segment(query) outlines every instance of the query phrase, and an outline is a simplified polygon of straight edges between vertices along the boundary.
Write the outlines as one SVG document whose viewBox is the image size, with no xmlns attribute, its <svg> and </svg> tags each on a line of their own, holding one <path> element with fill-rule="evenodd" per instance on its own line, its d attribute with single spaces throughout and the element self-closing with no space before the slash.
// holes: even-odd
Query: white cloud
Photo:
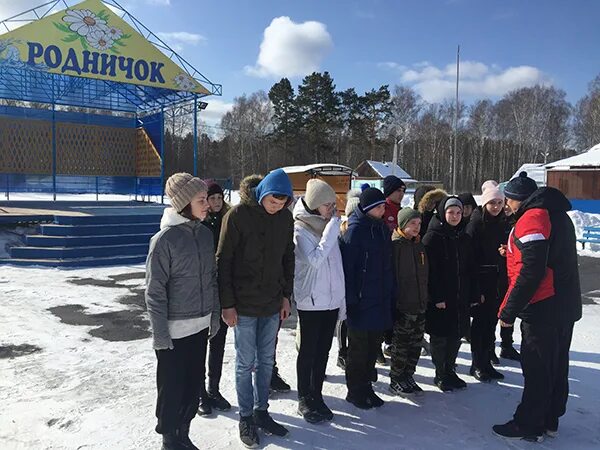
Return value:
<svg viewBox="0 0 600 450">
<path fill-rule="evenodd" d="M 207 101 L 208 105 L 207 108 L 199 113 L 199 117 L 203 120 L 210 125 L 217 125 L 220 121 L 223 116 L 233 108 L 234 104 L 229 102 L 226 102 L 222 100 L 214 100 L 208 99 Z"/>
<path fill-rule="evenodd" d="M 535 67 L 523 65 L 504 69 L 495 64 L 489 65 L 475 61 L 461 61 L 460 66 L 460 95 L 464 98 L 491 97 L 500 97 L 510 91 L 518 88 L 550 83 L 549 78 L 541 71 Z M 377 64 L 378 66 L 396 71 L 399 75 L 399 80 L 413 87 L 427 102 L 439 102 L 445 99 L 454 97 L 455 91 L 456 63 L 452 63 L 442 67 L 437 67 L 427 62 L 414 63 L 410 68 L 390 62 Z"/>
<path fill-rule="evenodd" d="M 324 24 L 316 21 L 309 21 L 301 23 L 295 23 L 289 17 L 282 16 L 273 19 L 271 23 L 265 30 L 257 61 L 254 66 L 245 66 L 246 74 L 265 78 L 292 77 L 305 75 L 318 70 L 321 62 L 333 46 L 332 39 Z"/>
<path fill-rule="evenodd" d="M 207 38 L 199 34 L 186 32 L 160 32 L 156 35 L 168 44 L 171 48 L 177 52 L 183 51 L 184 46 L 189 45 L 193 46 L 206 42 Z"/>
</svg>

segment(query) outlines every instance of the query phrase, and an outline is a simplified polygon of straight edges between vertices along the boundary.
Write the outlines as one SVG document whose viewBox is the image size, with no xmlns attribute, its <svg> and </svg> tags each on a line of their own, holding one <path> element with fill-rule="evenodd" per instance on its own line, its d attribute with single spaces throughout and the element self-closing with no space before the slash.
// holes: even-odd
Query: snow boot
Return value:
<svg viewBox="0 0 600 450">
<path fill-rule="evenodd" d="M 412 376 L 408 376 L 407 379 L 407 381 L 411 386 L 413 390 L 416 395 L 420 395 L 424 392 L 422 388 L 418 385 Z"/>
<path fill-rule="evenodd" d="M 270 384 L 270 390 L 276 392 L 281 393 L 285 393 L 290 392 L 291 388 L 289 384 L 288 384 L 282 379 L 280 375 L 277 367 L 274 367 Z"/>
<path fill-rule="evenodd" d="M 215 409 L 219 411 L 228 411 L 231 409 L 231 405 L 218 391 L 214 393 L 208 393 L 208 397 L 210 405 Z"/>
<path fill-rule="evenodd" d="M 545 433 L 544 431 L 545 436 L 549 437 L 550 438 L 554 438 L 558 437 L 558 435 L 559 419 L 557 418 L 549 421 L 547 419 L 545 426 Z"/>
<path fill-rule="evenodd" d="M 472 376 L 476 379 L 481 382 L 486 382 L 486 383 L 491 381 L 491 378 L 487 371 L 484 371 L 472 365 L 469 372 L 471 376 Z"/>
<path fill-rule="evenodd" d="M 319 423 L 325 420 L 323 416 L 319 412 L 316 406 L 316 403 L 313 398 L 309 396 L 300 397 L 298 403 L 298 414 L 302 416 L 308 423 L 314 424 Z"/>
<path fill-rule="evenodd" d="M 497 435 L 504 438 L 508 439 L 517 440 L 524 440 L 532 442 L 542 442 L 544 437 L 543 433 L 537 433 L 530 430 L 527 430 L 521 427 L 513 420 L 511 420 L 505 424 L 493 426 L 493 432 Z"/>
<path fill-rule="evenodd" d="M 162 435 L 162 439 L 163 441 L 162 445 L 161 450 L 188 450 L 181 441 L 177 432 L 172 433 L 167 433 Z"/>
<path fill-rule="evenodd" d="M 373 405 L 371 406 L 378 408 L 384 405 L 385 404 L 384 400 L 379 397 L 371 388 L 368 393 L 367 400 L 368 401 Z"/>
<path fill-rule="evenodd" d="M 208 394 L 204 393 L 205 394 L 201 394 L 200 402 L 198 410 L 197 415 L 203 417 L 211 415 L 213 411 L 212 410 L 211 402 L 209 398 Z"/>
<path fill-rule="evenodd" d="M 242 444 L 247 448 L 258 448 L 260 444 L 260 440 L 257 432 L 257 428 L 252 415 L 248 417 L 241 417 L 239 424 L 239 437 Z"/>
<path fill-rule="evenodd" d="M 322 394 L 313 394 L 313 399 L 318 412 L 323 416 L 324 420 L 329 421 L 333 420 L 334 415 L 330 408 L 326 405 L 323 399 Z"/>
<path fill-rule="evenodd" d="M 503 347 L 501 348 L 500 357 L 506 359 L 516 361 L 521 361 L 521 358 L 519 352 L 512 346 L 508 347 Z"/>
<path fill-rule="evenodd" d="M 453 386 L 457 389 L 465 389 L 467 386 L 466 382 L 459 377 L 458 377 L 457 373 L 453 371 L 448 375 L 448 379 Z"/>
<path fill-rule="evenodd" d="M 177 432 L 181 445 L 183 445 L 185 449 L 190 450 L 199 450 L 199 448 L 193 444 L 189 437 L 190 422 L 187 423 L 180 426 Z"/>
<path fill-rule="evenodd" d="M 267 411 L 254 410 L 254 419 L 256 426 L 262 430 L 268 435 L 274 435 L 280 437 L 285 437 L 289 432 L 285 427 L 278 423 L 274 421 Z"/>
<path fill-rule="evenodd" d="M 359 392 L 351 392 L 349 391 L 346 397 L 346 401 L 347 401 L 355 406 L 360 409 L 364 409 L 365 410 L 373 408 L 373 404 L 365 393 Z"/>
<path fill-rule="evenodd" d="M 452 391 L 456 388 L 455 387 L 451 381 L 446 377 L 437 377 L 437 375 L 434 379 L 434 384 L 443 392 L 448 392 Z"/>
</svg>

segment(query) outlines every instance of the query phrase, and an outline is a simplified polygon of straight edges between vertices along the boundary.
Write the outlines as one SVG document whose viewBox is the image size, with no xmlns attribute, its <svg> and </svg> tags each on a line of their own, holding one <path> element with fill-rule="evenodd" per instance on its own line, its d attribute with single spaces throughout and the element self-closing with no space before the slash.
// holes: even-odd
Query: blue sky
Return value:
<svg viewBox="0 0 600 450">
<path fill-rule="evenodd" d="M 461 43 L 462 97 L 468 101 L 474 98 L 499 98 L 508 90 L 541 82 L 552 84 L 566 91 L 568 100 L 574 103 L 586 92 L 588 82 L 600 72 L 600 2 L 591 0 L 564 1 L 472 0 L 371 1 L 283 0 L 250 1 L 214 0 L 122 0 L 121 4 L 147 26 L 179 50 L 180 54 L 211 80 L 223 84 L 223 98 L 214 98 L 205 114 L 213 121 L 229 107 L 235 96 L 261 89 L 266 91 L 283 76 L 288 76 L 296 87 L 304 75 L 314 70 L 326 70 L 331 73 L 339 90 L 354 86 L 360 92 L 386 84 L 404 84 L 413 86 L 427 101 L 440 101 L 452 94 L 456 45 Z M 8 14 L 44 2 L 0 0 L 0 19 Z"/>
</svg>

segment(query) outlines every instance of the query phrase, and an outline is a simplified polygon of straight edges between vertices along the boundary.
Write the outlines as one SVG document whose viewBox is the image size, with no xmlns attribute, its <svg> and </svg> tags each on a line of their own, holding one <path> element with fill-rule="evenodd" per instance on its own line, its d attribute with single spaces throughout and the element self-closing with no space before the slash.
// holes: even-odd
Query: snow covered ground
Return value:
<svg viewBox="0 0 600 450">
<path fill-rule="evenodd" d="M 154 432 L 155 376 L 155 359 L 147 329 L 148 324 L 143 307 L 143 266 L 78 270 L 64 270 L 0 267 L 0 449 L 159 449 L 159 436 Z M 380 380 L 374 388 L 388 402 L 378 410 L 362 411 L 345 402 L 344 373 L 335 366 L 336 343 L 332 349 L 324 391 L 325 399 L 336 415 L 331 424 L 308 425 L 296 413 L 295 391 L 271 399 L 271 414 L 291 428 L 287 439 L 260 436 L 265 448 L 322 449 L 530 449 L 600 449 L 600 335 L 597 330 L 600 322 L 600 305 L 585 305 L 583 319 L 576 325 L 571 354 L 571 391 L 567 413 L 561 422 L 559 438 L 539 444 L 502 441 L 491 434 L 491 425 L 509 420 L 520 398 L 523 380 L 515 362 L 500 367 L 507 380 L 496 384 L 480 384 L 466 374 L 470 363 L 469 346 L 462 345 L 457 367 L 469 385 L 466 391 L 444 394 L 432 387 L 433 370 L 429 356 L 421 358 L 415 379 L 427 390 L 422 398 L 407 400 L 388 396 L 389 367 L 379 366 Z M 191 437 L 201 449 L 238 449 L 236 400 L 234 392 L 234 364 L 233 333 L 228 333 L 221 391 L 235 406 L 231 412 L 193 420 Z M 280 335 L 277 359 L 283 376 L 295 387 L 295 358 L 294 331 L 292 323 Z"/>
</svg>

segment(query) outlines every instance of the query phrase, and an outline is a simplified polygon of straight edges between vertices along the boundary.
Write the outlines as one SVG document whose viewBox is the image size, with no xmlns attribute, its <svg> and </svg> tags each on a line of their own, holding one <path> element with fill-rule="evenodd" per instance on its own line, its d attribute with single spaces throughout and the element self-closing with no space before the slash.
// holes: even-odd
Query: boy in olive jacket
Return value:
<svg viewBox="0 0 600 450">
<path fill-rule="evenodd" d="M 422 389 L 418 386 L 413 377 L 420 355 L 425 326 L 425 314 L 428 298 L 427 286 L 428 282 L 428 264 L 425 248 L 420 240 L 421 217 L 419 212 L 411 208 L 407 207 L 400 210 L 398 214 L 398 227 L 393 232 L 392 238 L 396 283 L 396 316 L 393 331 L 390 384 L 390 392 L 395 395 L 422 394 Z"/>
</svg>

